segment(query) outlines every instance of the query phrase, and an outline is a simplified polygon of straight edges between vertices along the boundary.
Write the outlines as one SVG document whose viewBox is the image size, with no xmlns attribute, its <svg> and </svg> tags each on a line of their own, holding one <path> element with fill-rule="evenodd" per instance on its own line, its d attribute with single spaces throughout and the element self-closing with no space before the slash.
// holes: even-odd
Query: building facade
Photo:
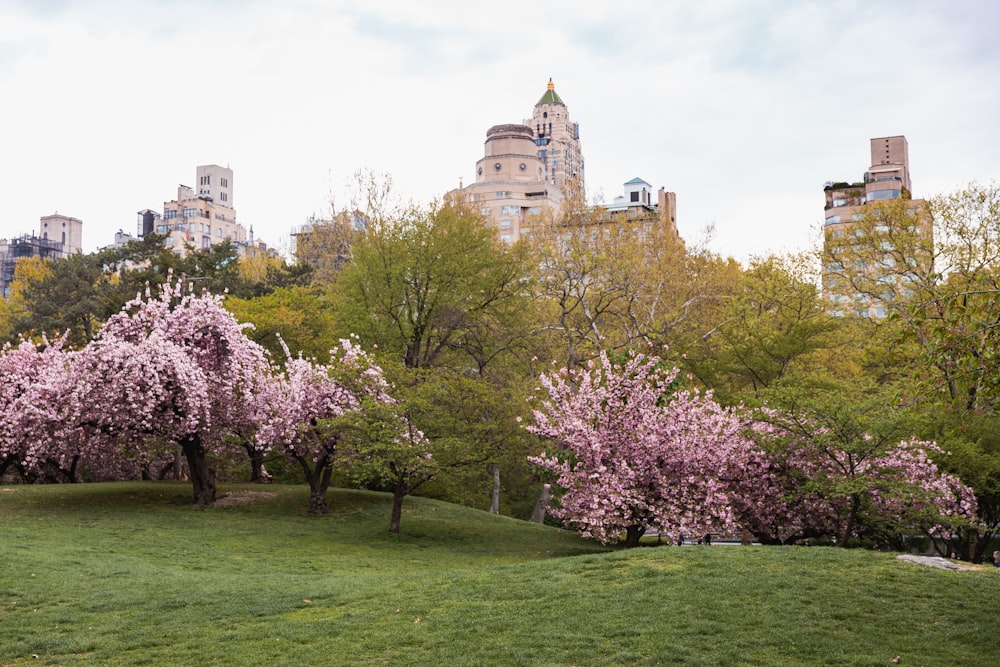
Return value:
<svg viewBox="0 0 1000 667">
<path fill-rule="evenodd" d="M 483 157 L 476 162 L 474 183 L 449 192 L 445 198 L 465 200 L 484 217 L 489 225 L 496 228 L 501 239 L 511 243 L 531 234 L 532 224 L 543 216 L 555 216 L 560 212 L 569 188 L 577 186 L 583 191 L 583 164 L 578 125 L 570 120 L 567 108 L 556 92 L 550 79 L 545 93 L 534 108 L 533 117 L 522 124 L 503 124 L 493 126 L 487 131 Z"/>
<path fill-rule="evenodd" d="M 43 239 L 57 242 L 60 247 L 58 257 L 63 258 L 73 254 L 82 252 L 82 230 L 83 224 L 81 220 L 56 213 L 40 218 L 38 236 Z"/>
<path fill-rule="evenodd" d="M 924 200 L 912 198 L 908 146 L 905 136 L 876 137 L 870 140 L 871 163 L 860 182 L 828 182 L 824 188 L 825 201 L 823 291 L 830 312 L 835 315 L 853 314 L 866 317 L 881 318 L 887 316 L 887 301 L 904 292 L 908 269 L 932 260 L 933 228 Z M 902 236 L 916 240 L 902 253 L 898 239 Z M 902 215 L 888 215 L 889 210 L 901 209 Z M 883 286 L 884 297 L 880 297 L 879 285 Z"/>
<path fill-rule="evenodd" d="M 563 193 L 559 187 L 546 182 L 544 166 L 537 154 L 534 131 L 525 125 L 506 124 L 491 127 L 487 132 L 484 155 L 476 164 L 476 180 L 474 184 L 449 193 L 447 197 L 464 199 L 483 216 L 489 225 L 496 228 L 501 239 L 512 244 L 529 233 L 534 219 L 547 214 L 555 215 L 563 204 Z"/>
<path fill-rule="evenodd" d="M 238 246 L 245 246 L 247 242 L 247 229 L 237 222 L 233 193 L 233 171 L 229 168 L 216 165 L 203 165 L 196 168 L 197 190 L 187 185 L 178 185 L 176 199 L 164 202 L 162 217 L 149 210 L 139 212 L 140 236 L 153 231 L 167 236 L 165 243 L 181 255 L 190 246 L 196 249 L 205 250 L 216 244 L 228 239 Z"/>
<path fill-rule="evenodd" d="M 641 178 L 636 177 L 623 184 L 624 194 L 616 197 L 612 203 L 599 205 L 607 214 L 605 221 L 609 222 L 615 220 L 640 223 L 662 225 L 668 232 L 668 236 L 683 244 L 677 228 L 676 193 L 667 191 L 662 187 L 656 191 L 655 203 L 653 197 L 653 187 Z"/>
<path fill-rule="evenodd" d="M 584 162 L 580 142 L 579 124 L 571 120 L 567 107 L 555 90 L 551 77 L 545 92 L 534 107 L 532 118 L 525 120 L 523 124 L 533 129 L 537 155 L 543 164 L 543 181 L 565 191 L 570 181 L 575 181 L 583 188 L 584 180 Z"/>
<path fill-rule="evenodd" d="M 55 213 L 40 218 L 38 232 L 7 239 L 0 239 L 0 294 L 4 298 L 10 297 L 10 288 L 14 281 L 16 265 L 20 260 L 35 257 L 46 259 L 65 258 L 73 254 L 82 252 L 82 220 Z"/>
</svg>

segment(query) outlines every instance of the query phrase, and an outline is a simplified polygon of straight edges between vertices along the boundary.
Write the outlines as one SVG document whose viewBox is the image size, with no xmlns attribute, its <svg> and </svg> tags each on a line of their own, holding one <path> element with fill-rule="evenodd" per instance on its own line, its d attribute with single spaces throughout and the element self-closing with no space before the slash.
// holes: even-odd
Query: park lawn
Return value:
<svg viewBox="0 0 1000 667">
<path fill-rule="evenodd" d="M 887 665 L 996 665 L 1000 651 L 996 617 L 1000 591 L 1000 570 L 942 571 L 896 560 L 894 554 L 821 548 L 706 546 L 609 550 L 571 533 L 422 498 L 406 499 L 401 536 L 387 533 L 391 498 L 384 494 L 336 489 L 329 494 L 331 514 L 321 517 L 306 515 L 307 489 L 280 485 L 223 487 L 235 497 L 248 491 L 273 494 L 250 503 L 199 509 L 191 505 L 189 485 L 158 483 L 0 487 L 0 665 L 604 665 Z"/>
</svg>

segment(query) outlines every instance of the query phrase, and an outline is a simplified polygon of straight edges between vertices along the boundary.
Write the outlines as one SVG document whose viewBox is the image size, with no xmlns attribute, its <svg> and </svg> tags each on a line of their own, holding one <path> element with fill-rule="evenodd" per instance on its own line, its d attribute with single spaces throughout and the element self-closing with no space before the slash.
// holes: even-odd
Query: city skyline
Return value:
<svg viewBox="0 0 1000 667">
<path fill-rule="evenodd" d="M 245 1 L 171 2 L 91 0 L 29 3 L 0 1 L 0 85 L 8 101 L 0 111 L 7 137 L 0 177 L 8 205 L 0 238 L 36 230 L 39 218 L 56 212 L 84 220 L 84 251 L 110 244 L 118 228 L 134 234 L 137 210 L 163 208 L 200 163 L 232 167 L 238 220 L 271 246 L 285 247 L 290 230 L 329 206 L 347 207 L 352 174 L 361 168 L 391 175 L 400 196 L 425 204 L 474 178 L 488 127 L 527 119 L 550 78 L 580 130 L 589 199 L 610 202 L 636 176 L 677 194 L 677 226 L 690 247 L 698 244 L 707 225 L 715 225 L 710 249 L 744 261 L 751 255 L 805 249 L 820 244 L 825 181 L 860 179 L 870 137 L 906 135 L 920 197 L 949 192 L 970 182 L 1000 179 L 1000 49 L 991 36 L 1000 8 L 991 2 L 783 3 L 779 2 L 637 3 L 629 9 L 555 1 L 543 7 L 513 0 L 485 14 L 459 2 L 399 3 Z"/>
</svg>

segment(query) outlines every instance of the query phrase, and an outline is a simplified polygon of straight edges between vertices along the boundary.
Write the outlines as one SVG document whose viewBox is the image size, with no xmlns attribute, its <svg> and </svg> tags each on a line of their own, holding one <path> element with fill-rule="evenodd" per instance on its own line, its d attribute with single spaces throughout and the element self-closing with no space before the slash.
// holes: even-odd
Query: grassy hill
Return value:
<svg viewBox="0 0 1000 667">
<path fill-rule="evenodd" d="M 895 560 L 894 554 L 818 548 L 733 547 L 668 547 L 610 551 L 570 533 L 421 498 L 406 499 L 401 536 L 388 534 L 389 496 L 357 491 L 331 491 L 329 516 L 308 516 L 305 487 L 224 487 L 235 503 L 203 510 L 190 505 L 190 486 L 171 483 L 0 487 L 0 665 L 42 664 L 183 665 L 887 665 L 1000 665 L 1000 570 L 941 571 Z"/>
</svg>

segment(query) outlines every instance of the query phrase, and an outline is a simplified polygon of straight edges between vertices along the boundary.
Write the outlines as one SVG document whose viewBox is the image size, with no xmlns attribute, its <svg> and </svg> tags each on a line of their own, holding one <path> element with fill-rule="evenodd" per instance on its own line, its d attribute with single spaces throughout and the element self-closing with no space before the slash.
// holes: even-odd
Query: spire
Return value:
<svg viewBox="0 0 1000 667">
<path fill-rule="evenodd" d="M 564 103 L 556 92 L 552 78 L 550 78 L 547 87 L 546 91 L 536 105 L 537 106 L 547 104 L 556 104 L 564 106 L 566 105 Z"/>
</svg>

